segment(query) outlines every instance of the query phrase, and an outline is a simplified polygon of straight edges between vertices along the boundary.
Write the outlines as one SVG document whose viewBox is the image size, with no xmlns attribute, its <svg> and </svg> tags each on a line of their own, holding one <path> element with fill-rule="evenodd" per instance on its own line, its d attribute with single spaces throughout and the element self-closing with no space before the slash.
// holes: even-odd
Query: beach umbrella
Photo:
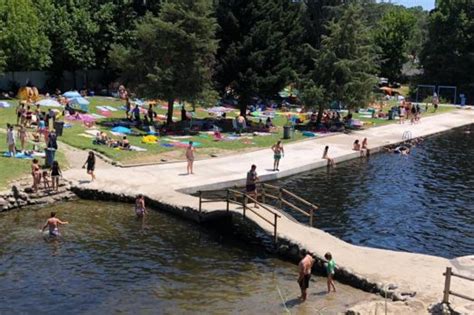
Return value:
<svg viewBox="0 0 474 315">
<path fill-rule="evenodd" d="M 79 98 L 83 98 L 82 97 L 77 91 L 68 91 L 63 94 L 63 96 L 69 99 Z"/>
<path fill-rule="evenodd" d="M 63 106 L 57 101 L 52 99 L 44 99 L 37 102 L 36 103 L 37 105 L 49 107 L 59 107 Z"/>
<path fill-rule="evenodd" d="M 85 98 L 79 97 L 75 98 L 73 98 L 70 102 L 70 106 L 77 109 L 80 109 L 81 111 L 88 112 L 89 100 L 88 102 Z"/>
</svg>

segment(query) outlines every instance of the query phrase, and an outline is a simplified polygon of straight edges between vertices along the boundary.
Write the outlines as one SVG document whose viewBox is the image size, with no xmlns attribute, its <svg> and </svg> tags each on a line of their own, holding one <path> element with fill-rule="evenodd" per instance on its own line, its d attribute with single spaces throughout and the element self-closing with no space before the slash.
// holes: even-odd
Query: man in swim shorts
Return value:
<svg viewBox="0 0 474 315">
<path fill-rule="evenodd" d="M 300 262 L 298 266 L 299 270 L 299 276 L 297 281 L 300 287 L 301 291 L 301 295 L 299 298 L 303 301 L 305 301 L 307 297 L 307 288 L 309 287 L 309 283 L 311 276 L 311 270 L 313 265 L 315 261 L 314 259 L 308 251 L 305 255 L 303 251 L 304 258 L 300 261 Z"/>
<path fill-rule="evenodd" d="M 64 222 L 55 217 L 56 215 L 56 213 L 55 212 L 51 212 L 51 216 L 50 217 L 45 224 L 42 229 L 41 232 L 45 232 L 44 231 L 48 226 L 49 228 L 49 235 L 52 237 L 56 237 L 60 236 L 59 230 L 58 227 L 60 225 L 64 225 L 69 223 L 66 221 L 64 221 Z"/>
</svg>

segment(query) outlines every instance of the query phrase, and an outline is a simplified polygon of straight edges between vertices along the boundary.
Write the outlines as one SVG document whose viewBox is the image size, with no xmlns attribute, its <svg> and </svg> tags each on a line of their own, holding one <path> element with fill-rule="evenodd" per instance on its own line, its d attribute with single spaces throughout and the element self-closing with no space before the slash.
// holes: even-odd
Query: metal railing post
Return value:
<svg viewBox="0 0 474 315">
<path fill-rule="evenodd" d="M 279 190 L 279 208 L 282 209 L 283 205 L 283 198 L 282 194 L 283 195 L 282 191 L 283 191 L 281 187 Z"/>
<path fill-rule="evenodd" d="M 229 212 L 229 204 L 230 192 L 227 188 L 226 193 L 226 211 Z"/>
<path fill-rule="evenodd" d="M 449 302 L 450 287 L 451 277 L 452 270 L 450 266 L 446 268 L 445 279 L 444 294 L 443 299 L 443 303 L 444 303 L 448 304 Z"/>
<path fill-rule="evenodd" d="M 278 237 L 277 234 L 277 214 L 274 213 L 274 242 L 276 245 Z"/>
<path fill-rule="evenodd" d="M 202 210 L 202 191 L 197 192 L 199 193 L 199 214 L 201 214 Z"/>
<path fill-rule="evenodd" d="M 246 215 L 246 211 L 247 199 L 247 194 L 244 194 L 243 199 L 243 216 L 245 219 Z"/>
<path fill-rule="evenodd" d="M 261 187 L 262 191 L 262 203 L 266 204 L 265 203 L 265 190 L 264 185 L 263 183 Z"/>
</svg>

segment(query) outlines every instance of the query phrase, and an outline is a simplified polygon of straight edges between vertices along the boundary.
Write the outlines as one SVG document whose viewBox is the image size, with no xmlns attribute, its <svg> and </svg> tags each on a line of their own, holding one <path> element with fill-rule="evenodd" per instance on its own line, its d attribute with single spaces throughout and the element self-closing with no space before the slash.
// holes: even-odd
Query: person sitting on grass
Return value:
<svg viewBox="0 0 474 315">
<path fill-rule="evenodd" d="M 130 150 L 130 145 L 129 141 L 126 136 L 123 136 L 121 143 L 121 149 L 126 150 Z"/>
</svg>

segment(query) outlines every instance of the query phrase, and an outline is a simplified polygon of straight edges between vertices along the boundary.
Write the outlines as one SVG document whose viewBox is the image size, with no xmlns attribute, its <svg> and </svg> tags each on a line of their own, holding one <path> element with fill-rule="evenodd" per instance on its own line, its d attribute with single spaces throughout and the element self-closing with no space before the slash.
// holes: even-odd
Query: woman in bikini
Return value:
<svg viewBox="0 0 474 315">
<path fill-rule="evenodd" d="M 40 183 L 41 179 L 41 175 L 39 163 L 37 159 L 33 159 L 31 167 L 33 180 L 33 187 L 32 187 L 35 192 L 38 190 L 38 186 Z"/>
<path fill-rule="evenodd" d="M 20 139 L 21 149 L 22 153 L 24 151 L 26 146 L 25 145 L 26 141 L 28 138 L 28 134 L 26 128 L 24 126 L 20 126 L 20 129 L 18 131 L 18 138 Z"/>
<path fill-rule="evenodd" d="M 281 143 L 281 141 L 278 141 L 277 143 L 272 146 L 272 148 L 271 148 L 274 153 L 274 167 L 273 171 L 279 171 L 279 163 L 281 158 L 284 157 L 284 149 Z"/>
</svg>

